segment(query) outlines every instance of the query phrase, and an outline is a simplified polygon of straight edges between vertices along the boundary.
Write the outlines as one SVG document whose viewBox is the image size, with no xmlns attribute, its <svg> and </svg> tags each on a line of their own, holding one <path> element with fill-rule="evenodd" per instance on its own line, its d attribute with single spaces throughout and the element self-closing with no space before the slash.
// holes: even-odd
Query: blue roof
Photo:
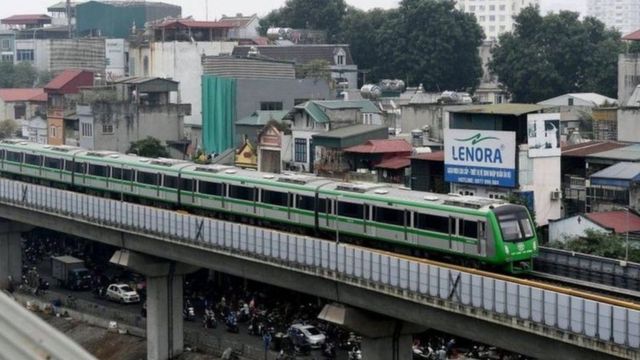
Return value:
<svg viewBox="0 0 640 360">
<path fill-rule="evenodd" d="M 591 185 L 613 186 L 620 187 L 629 187 L 630 183 L 640 181 L 640 163 L 632 162 L 620 162 L 595 173 L 590 176 Z"/>
</svg>

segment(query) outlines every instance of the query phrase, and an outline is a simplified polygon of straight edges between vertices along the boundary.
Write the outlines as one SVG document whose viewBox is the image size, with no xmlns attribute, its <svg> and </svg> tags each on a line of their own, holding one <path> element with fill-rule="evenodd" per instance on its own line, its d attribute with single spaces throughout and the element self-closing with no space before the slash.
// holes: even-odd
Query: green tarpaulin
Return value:
<svg viewBox="0 0 640 360">
<path fill-rule="evenodd" d="M 204 150 L 208 153 L 221 153 L 234 146 L 234 129 L 236 94 L 236 83 L 235 79 L 206 75 L 202 77 L 202 133 Z"/>
</svg>

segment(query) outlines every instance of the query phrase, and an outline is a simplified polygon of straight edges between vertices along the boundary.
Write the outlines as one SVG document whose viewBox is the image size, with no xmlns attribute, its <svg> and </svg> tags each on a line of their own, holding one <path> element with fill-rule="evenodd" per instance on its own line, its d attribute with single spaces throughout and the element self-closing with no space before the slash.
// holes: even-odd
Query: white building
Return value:
<svg viewBox="0 0 640 360">
<path fill-rule="evenodd" d="M 618 30 L 623 34 L 627 34 L 640 28 L 640 0 L 588 0 L 587 9 L 587 15 L 596 18 L 604 23 L 608 27 L 612 27 Z"/>
<path fill-rule="evenodd" d="M 519 14 L 520 11 L 527 6 L 540 4 L 540 0 L 459 0 L 457 3 L 458 8 L 465 12 L 474 14 L 479 24 L 484 30 L 486 38 L 490 40 L 498 39 L 498 36 L 503 33 L 512 31 L 514 23 L 513 17 Z"/>
</svg>

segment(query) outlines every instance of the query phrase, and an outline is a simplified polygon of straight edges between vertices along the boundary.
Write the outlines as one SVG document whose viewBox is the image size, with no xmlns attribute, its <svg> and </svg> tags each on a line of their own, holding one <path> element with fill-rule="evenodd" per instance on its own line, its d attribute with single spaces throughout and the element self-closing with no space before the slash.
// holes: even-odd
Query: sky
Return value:
<svg viewBox="0 0 640 360">
<path fill-rule="evenodd" d="M 182 6 L 184 16 L 192 15 L 199 20 L 203 20 L 207 17 L 205 9 L 207 1 L 209 10 L 208 19 L 214 19 L 219 18 L 224 14 L 229 15 L 233 15 L 237 13 L 265 15 L 271 10 L 279 7 L 283 5 L 286 0 L 159 0 L 161 1 L 171 3 Z M 16 14 L 33 14 L 46 13 L 46 7 L 58 2 L 60 0 L 25 0 L 21 1 L 1 0 L 2 5 L 0 8 L 0 18 L 4 18 Z M 585 7 L 586 0 L 541 0 L 541 5 L 543 12 L 560 9 L 583 10 Z M 389 8 L 397 5 L 398 0 L 346 0 L 349 4 L 363 9 L 367 9 L 376 7 Z"/>
</svg>

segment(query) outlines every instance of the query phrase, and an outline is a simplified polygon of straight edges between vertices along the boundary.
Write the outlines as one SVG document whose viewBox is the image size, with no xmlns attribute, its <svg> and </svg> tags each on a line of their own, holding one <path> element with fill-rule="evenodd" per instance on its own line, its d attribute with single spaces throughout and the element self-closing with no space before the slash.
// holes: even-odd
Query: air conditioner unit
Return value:
<svg viewBox="0 0 640 360">
<path fill-rule="evenodd" d="M 560 200 L 562 197 L 562 193 L 559 191 L 552 191 L 550 195 L 551 200 Z"/>
</svg>

